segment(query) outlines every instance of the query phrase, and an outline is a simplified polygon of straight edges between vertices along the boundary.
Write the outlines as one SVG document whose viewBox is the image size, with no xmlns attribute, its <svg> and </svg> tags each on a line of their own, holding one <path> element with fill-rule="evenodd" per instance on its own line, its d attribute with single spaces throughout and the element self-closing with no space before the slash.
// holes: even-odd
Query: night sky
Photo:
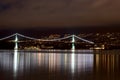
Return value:
<svg viewBox="0 0 120 80">
<path fill-rule="evenodd" d="M 120 0 L 0 0 L 0 29 L 3 33 L 4 30 L 9 31 L 18 32 L 21 30 L 23 33 L 24 29 L 28 31 L 28 30 L 32 30 L 49 31 L 50 33 L 49 29 L 53 29 L 53 31 L 59 30 L 58 31 L 60 32 L 64 31 L 65 32 L 69 32 L 71 33 L 73 29 L 73 32 L 88 31 L 102 31 L 113 30 L 115 31 L 119 29 L 120 21 Z"/>
</svg>

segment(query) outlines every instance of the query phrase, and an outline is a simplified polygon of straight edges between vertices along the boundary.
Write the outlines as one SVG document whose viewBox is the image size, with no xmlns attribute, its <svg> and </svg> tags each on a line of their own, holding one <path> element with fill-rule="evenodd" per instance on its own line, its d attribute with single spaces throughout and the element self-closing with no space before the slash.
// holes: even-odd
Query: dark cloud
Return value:
<svg viewBox="0 0 120 80">
<path fill-rule="evenodd" d="M 118 24 L 120 21 L 120 5 L 119 7 L 120 1 L 118 0 L 1 0 L 0 3 L 0 26 L 6 26 L 11 28 L 12 27 L 23 27 L 21 28 L 28 27 L 33 27 L 38 26 L 36 27 L 47 26 L 55 26 L 53 27 L 60 26 L 68 27 L 71 26 L 102 26 L 114 24 Z"/>
</svg>

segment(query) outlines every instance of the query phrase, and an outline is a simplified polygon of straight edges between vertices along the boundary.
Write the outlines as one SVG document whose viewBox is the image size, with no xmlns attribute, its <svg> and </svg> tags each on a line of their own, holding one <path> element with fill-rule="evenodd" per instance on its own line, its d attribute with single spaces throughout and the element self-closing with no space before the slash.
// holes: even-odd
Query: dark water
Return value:
<svg viewBox="0 0 120 80">
<path fill-rule="evenodd" d="M 85 50 L 81 50 L 76 52 L 71 51 L 71 52 L 62 51 L 58 51 L 50 52 L 52 51 L 32 52 L 27 52 L 19 51 L 21 52 L 13 51 L 1 51 L 0 54 L 0 80 L 120 80 L 120 52 L 119 50 L 103 51 L 93 51 Z"/>
</svg>

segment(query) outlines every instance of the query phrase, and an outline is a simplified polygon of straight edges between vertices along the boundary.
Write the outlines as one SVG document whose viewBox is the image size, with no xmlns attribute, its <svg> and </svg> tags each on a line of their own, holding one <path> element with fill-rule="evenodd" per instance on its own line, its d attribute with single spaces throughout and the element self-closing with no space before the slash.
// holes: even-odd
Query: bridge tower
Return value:
<svg viewBox="0 0 120 80">
<path fill-rule="evenodd" d="M 72 49 L 74 52 L 75 48 L 75 35 L 72 35 Z"/>
<path fill-rule="evenodd" d="M 18 36 L 16 32 L 15 37 L 15 41 L 14 39 L 15 45 L 14 49 L 17 50 L 18 50 Z"/>
</svg>

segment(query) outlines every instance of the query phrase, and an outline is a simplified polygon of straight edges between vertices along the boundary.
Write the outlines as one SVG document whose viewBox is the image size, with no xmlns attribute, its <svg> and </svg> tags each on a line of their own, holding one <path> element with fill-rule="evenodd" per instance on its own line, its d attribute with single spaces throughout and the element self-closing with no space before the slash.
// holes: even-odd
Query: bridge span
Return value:
<svg viewBox="0 0 120 80">
<path fill-rule="evenodd" d="M 83 41 L 90 44 L 95 44 L 93 43 L 95 42 L 91 41 L 88 40 L 75 35 L 70 35 L 65 37 L 53 39 L 42 39 L 31 37 L 17 33 L 13 34 L 2 38 L 0 40 L 1 41 L 8 39 L 12 37 L 14 38 L 13 43 L 14 41 L 15 45 L 14 49 L 18 49 L 19 37 L 31 40 L 40 41 L 53 42 L 54 41 L 58 42 L 57 41 L 67 40 L 65 39 L 71 39 L 71 41 L 70 41 L 72 44 L 71 49 L 74 50 L 75 50 L 75 47 L 76 39 Z"/>
</svg>

